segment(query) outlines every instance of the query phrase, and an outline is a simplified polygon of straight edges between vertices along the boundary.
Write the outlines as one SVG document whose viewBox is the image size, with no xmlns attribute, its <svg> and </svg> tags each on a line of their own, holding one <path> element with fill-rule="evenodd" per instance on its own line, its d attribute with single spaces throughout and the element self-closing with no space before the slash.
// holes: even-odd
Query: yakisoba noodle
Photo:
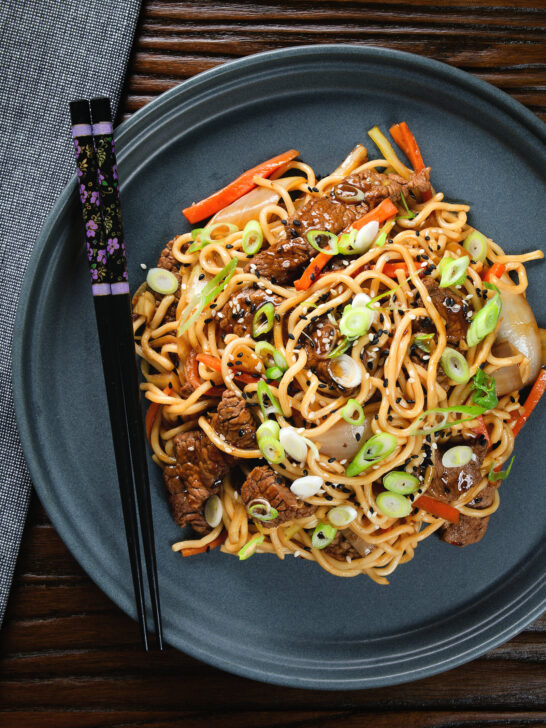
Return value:
<svg viewBox="0 0 546 728">
<path fill-rule="evenodd" d="M 528 357 L 515 349 L 503 354 L 493 350 L 498 326 L 470 348 L 463 338 L 457 347 L 468 364 L 468 380 L 457 385 L 442 369 L 442 355 L 448 345 L 445 321 L 423 281 L 423 271 L 440 283 L 439 261 L 469 255 L 462 245 L 473 230 L 467 222 L 468 205 L 449 203 L 439 191 L 426 200 L 417 193 L 403 198 L 414 216 L 397 199 L 398 213 L 382 226 L 384 242 L 356 255 L 340 255 L 342 268 L 329 272 L 326 266 L 307 290 L 296 290 L 293 283 L 282 285 L 244 268 L 251 259 L 243 250 L 243 229 L 213 227 L 212 241 L 192 254 L 187 250 L 196 236 L 189 233 L 177 236 L 171 246 L 180 279 L 180 295 L 154 296 L 142 286 L 134 298 L 136 344 L 145 380 L 142 388 L 155 411 L 149 419 L 149 438 L 155 462 L 162 467 L 176 465 L 176 436 L 200 429 L 219 450 L 235 459 L 245 478 L 255 466 L 268 464 L 258 446 L 244 449 L 226 441 L 213 427 L 210 416 L 218 404 L 218 387 L 224 387 L 244 398 L 258 424 L 265 418 L 257 399 L 258 381 L 265 379 L 263 357 L 255 354 L 257 343 L 266 339 L 285 359 L 286 367 L 280 378 L 266 381 L 281 411 L 267 414 L 282 428 L 292 427 L 308 444 L 304 463 L 287 456 L 270 465 L 288 486 L 300 477 L 317 476 L 323 481 L 319 491 L 302 500 L 317 508 L 311 515 L 287 521 L 274 528 L 250 515 L 230 472 L 225 475 L 220 492 L 222 520 L 202 537 L 175 543 L 174 550 L 198 549 L 216 543 L 222 532 L 228 532 L 220 550 L 236 556 L 253 539 L 258 553 L 274 553 L 280 560 L 292 555 L 315 562 L 334 575 L 348 577 L 366 574 L 380 584 L 400 565 L 412 559 L 418 543 L 449 524 L 444 517 L 413 505 L 407 517 L 391 518 L 377 505 L 385 474 L 404 470 L 418 478 L 418 489 L 404 497 L 412 504 L 429 491 L 436 450 L 447 442 L 472 444 L 480 427 L 486 426 L 491 445 L 480 464 L 480 478 L 448 505 L 470 519 L 485 519 L 500 507 L 498 489 L 488 507 L 475 507 L 486 488 L 491 488 L 488 475 L 508 460 L 515 446 L 512 428 L 520 409 L 517 389 L 499 397 L 496 405 L 483 411 L 483 420 L 457 412 L 447 415 L 453 426 L 424 434 L 447 419 L 442 413 L 423 414 L 432 409 L 460 406 L 475 407 L 475 376 L 481 370 L 490 377 L 515 365 L 524 382 L 531 366 Z M 326 195 L 347 177 L 372 169 L 408 173 L 398 158 L 366 160 L 366 151 L 359 146 L 334 173 L 319 180 L 311 166 L 294 160 L 269 179 L 254 177 L 256 187 L 271 190 L 273 202 L 264 204 L 254 217 L 263 232 L 262 252 L 288 235 L 286 223 L 313 200 Z M 353 339 L 347 353 L 358 367 L 360 382 L 350 393 L 339 394 L 308 365 L 310 319 L 329 321 L 338 328 L 345 308 L 363 291 L 371 299 L 384 294 L 371 308 L 375 322 L 364 334 Z M 329 432 L 345 432 L 342 410 L 350 398 L 358 401 L 370 426 L 366 439 L 378 432 L 396 437 L 395 450 L 351 478 L 345 473 L 350 459 L 324 455 Z M 470 320 L 496 292 L 483 286 L 484 272 L 496 263 L 503 265 L 506 273 L 493 281 L 502 293 L 523 294 L 528 286 L 524 263 L 543 257 L 540 251 L 522 255 L 506 255 L 498 244 L 485 238 L 487 250 L 481 261 L 470 261 L 463 281 L 452 289 L 468 305 Z M 253 286 L 280 298 L 271 328 L 264 337 L 226 333 L 220 328 L 223 307 L 242 289 Z M 350 505 L 358 514 L 341 532 L 367 545 L 366 550 L 341 557 L 313 544 L 313 533 L 319 524 L 327 524 L 333 507 Z M 189 301 L 234 258 L 238 264 L 228 283 L 180 336 Z M 197 388 L 188 388 L 185 371 L 189 355 L 206 354 L 222 362 L 217 371 L 199 362 Z M 430 353 L 416 347 L 417 322 L 428 320 Z M 261 378 L 245 383 L 233 377 L 232 368 L 243 363 Z"/>
</svg>

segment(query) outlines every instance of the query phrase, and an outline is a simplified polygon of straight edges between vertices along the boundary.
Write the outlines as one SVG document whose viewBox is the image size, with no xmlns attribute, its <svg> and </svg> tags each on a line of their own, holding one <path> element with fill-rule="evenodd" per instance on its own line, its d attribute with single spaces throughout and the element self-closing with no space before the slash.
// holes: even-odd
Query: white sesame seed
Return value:
<svg viewBox="0 0 546 728">
<path fill-rule="evenodd" d="M 141 263 L 140 266 L 142 270 L 146 270 L 147 269 L 147 265 L 143 263 Z"/>
</svg>

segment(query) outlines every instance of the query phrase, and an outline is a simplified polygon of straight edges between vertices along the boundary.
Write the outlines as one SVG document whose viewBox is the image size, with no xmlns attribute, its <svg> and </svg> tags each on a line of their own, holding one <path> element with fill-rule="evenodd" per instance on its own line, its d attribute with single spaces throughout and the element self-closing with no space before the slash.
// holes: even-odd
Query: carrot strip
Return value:
<svg viewBox="0 0 546 728">
<path fill-rule="evenodd" d="M 498 263 L 494 263 L 486 272 L 482 279 L 485 282 L 490 282 L 494 278 L 500 278 L 506 270 L 506 266 L 502 264 Z"/>
<path fill-rule="evenodd" d="M 546 370 L 542 369 L 530 392 L 530 393 L 523 407 L 523 412 L 516 421 L 513 430 L 514 437 L 517 435 L 537 405 L 546 390 Z"/>
<path fill-rule="evenodd" d="M 209 551 L 215 548 L 220 545 L 226 540 L 227 536 L 227 532 L 225 529 L 219 536 L 207 545 L 196 548 L 187 548 L 181 550 L 181 555 L 184 557 L 190 556 Z"/>
<path fill-rule="evenodd" d="M 460 514 L 458 510 L 448 504 L 422 494 L 418 499 L 414 501 L 413 505 L 419 508 L 421 508 L 434 515 L 454 523 L 458 523 Z"/>
<path fill-rule="evenodd" d="M 491 442 L 490 435 L 484 420 L 483 415 L 481 415 L 475 419 L 480 423 L 478 427 L 471 429 L 477 435 L 475 436 L 479 437 L 483 435 L 487 441 L 487 445 L 488 451 L 491 446 Z"/>
<path fill-rule="evenodd" d="M 407 276 L 409 273 L 408 267 L 405 262 L 401 261 L 396 261 L 392 262 L 389 262 L 384 265 L 382 272 L 387 276 L 391 278 L 396 278 L 396 271 L 403 271 Z M 423 261 L 419 267 L 424 268 L 428 266 L 427 262 Z"/>
<path fill-rule="evenodd" d="M 221 372 L 221 360 L 214 356 L 202 353 L 196 355 L 196 360 L 201 362 L 215 371 Z M 251 373 L 244 372 L 237 370 L 232 370 L 233 377 L 247 384 L 255 383 L 260 377 L 258 374 L 255 375 Z"/>
<path fill-rule="evenodd" d="M 197 389 L 203 383 L 200 379 L 198 372 L 198 362 L 193 348 L 189 353 L 185 363 L 186 375 L 187 379 L 194 389 Z"/>
<path fill-rule="evenodd" d="M 398 213 L 398 209 L 390 199 L 386 198 L 377 206 L 349 226 L 349 229 L 361 229 L 366 224 L 372 221 L 376 221 L 380 224 Z"/>
<path fill-rule="evenodd" d="M 182 211 L 189 222 L 193 224 L 216 213 L 256 187 L 253 178 L 257 176 L 266 178 L 285 164 L 299 156 L 299 151 L 291 149 L 264 162 L 248 170 L 226 186 L 208 197 L 186 208 Z"/>
<path fill-rule="evenodd" d="M 155 402 L 151 402 L 146 412 L 145 419 L 145 425 L 146 435 L 149 443 L 150 441 L 152 428 L 161 406 L 160 404 Z M 172 391 L 173 387 L 169 385 L 163 389 L 163 393 L 169 395 Z"/>
<path fill-rule="evenodd" d="M 405 121 L 399 124 L 393 125 L 389 130 L 395 142 L 402 150 L 412 165 L 415 172 L 423 170 L 425 166 L 419 147 L 415 138 Z M 425 202 L 431 199 L 433 193 L 429 190 L 422 194 L 422 198 Z"/>
<path fill-rule="evenodd" d="M 296 280 L 294 283 L 296 290 L 307 290 L 316 281 L 319 276 L 320 272 L 333 257 L 334 256 L 324 253 L 319 253 L 319 255 L 315 257 L 307 267 L 300 279 Z"/>
</svg>

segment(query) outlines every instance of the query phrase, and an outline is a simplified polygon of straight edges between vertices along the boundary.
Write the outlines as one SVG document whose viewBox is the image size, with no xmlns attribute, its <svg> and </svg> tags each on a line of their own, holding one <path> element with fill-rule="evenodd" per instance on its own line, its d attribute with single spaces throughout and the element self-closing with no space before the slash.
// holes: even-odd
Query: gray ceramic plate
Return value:
<svg viewBox="0 0 546 728">
<path fill-rule="evenodd" d="M 153 264 L 166 241 L 187 228 L 180 208 L 220 187 L 244 169 L 293 146 L 322 175 L 330 171 L 375 122 L 386 128 L 396 121 L 407 120 L 419 140 L 426 162 L 432 166 L 435 186 L 451 197 L 472 203 L 472 223 L 513 252 L 542 246 L 546 159 L 544 126 L 529 112 L 496 89 L 441 63 L 383 49 L 332 46 L 297 48 L 250 57 L 201 74 L 158 98 L 120 127 L 118 135 L 119 164 L 132 287 L 144 277 L 139 263 Z M 365 579 L 336 579 L 311 563 L 263 556 L 242 563 L 218 552 L 183 560 L 169 548 L 181 533 L 170 517 L 157 468 L 151 469 L 163 615 L 167 640 L 183 651 L 226 670 L 263 681 L 310 688 L 343 689 L 395 684 L 436 673 L 471 659 L 511 637 L 542 612 L 544 569 L 544 472 L 545 408 L 518 437 L 513 475 L 501 488 L 501 506 L 482 542 L 461 551 L 431 538 L 420 546 L 413 561 L 397 570 L 386 588 Z M 25 279 L 17 321 L 13 363 L 18 420 L 25 453 L 37 491 L 62 538 L 91 577 L 129 615 L 134 612 L 91 296 L 83 250 L 76 190 L 72 183 L 62 194 L 39 239 Z M 531 263 L 529 297 L 540 322 L 546 324 L 546 267 Z"/>
</svg>

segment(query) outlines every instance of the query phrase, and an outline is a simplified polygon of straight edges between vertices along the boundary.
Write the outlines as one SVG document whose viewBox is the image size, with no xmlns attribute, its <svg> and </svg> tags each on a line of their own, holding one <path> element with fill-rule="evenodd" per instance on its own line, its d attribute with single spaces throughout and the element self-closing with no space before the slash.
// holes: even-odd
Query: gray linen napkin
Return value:
<svg viewBox="0 0 546 728">
<path fill-rule="evenodd" d="M 117 108 L 138 15 L 140 0 L 17 0 L 1 0 L 0 5 L 0 370 L 0 625 L 3 618 L 31 490 L 31 483 L 24 461 L 16 429 L 12 397 L 11 346 L 14 319 L 21 283 L 31 251 L 41 228 L 57 197 L 75 171 L 67 101 L 79 97 L 109 95 Z"/>
</svg>

